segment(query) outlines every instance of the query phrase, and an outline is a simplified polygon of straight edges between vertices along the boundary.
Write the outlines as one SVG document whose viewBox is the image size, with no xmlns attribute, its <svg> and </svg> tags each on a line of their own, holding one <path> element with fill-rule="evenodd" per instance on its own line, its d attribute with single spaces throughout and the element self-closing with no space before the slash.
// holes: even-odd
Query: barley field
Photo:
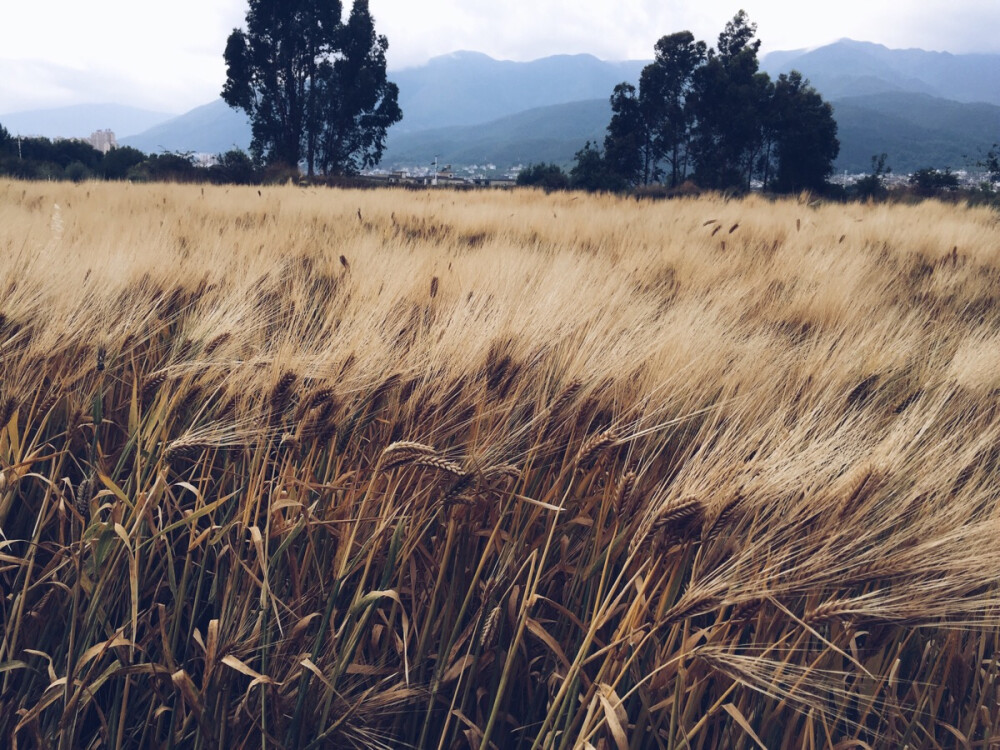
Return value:
<svg viewBox="0 0 1000 750">
<path fill-rule="evenodd" d="M 988 748 L 1000 739 L 1000 214 L 929 202 L 907 207 L 712 197 L 661 202 L 540 192 L 351 191 L 0 182 L 0 744 L 20 748 L 690 748 Z"/>
</svg>

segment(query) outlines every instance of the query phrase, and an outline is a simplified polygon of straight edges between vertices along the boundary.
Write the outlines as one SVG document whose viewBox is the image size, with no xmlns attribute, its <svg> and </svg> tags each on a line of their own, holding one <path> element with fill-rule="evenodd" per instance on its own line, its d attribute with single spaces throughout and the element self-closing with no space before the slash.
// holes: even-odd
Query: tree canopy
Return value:
<svg viewBox="0 0 1000 750">
<path fill-rule="evenodd" d="M 655 44 L 655 60 L 642 71 L 638 89 L 627 83 L 618 84 L 611 96 L 612 116 L 604 143 L 604 170 L 617 176 L 619 182 L 629 187 L 662 181 L 675 188 L 691 176 L 703 188 L 748 190 L 756 180 L 768 189 L 789 192 L 824 187 L 840 149 L 832 109 L 797 71 L 773 80 L 759 69 L 756 26 L 741 9 L 726 25 L 713 49 L 686 30 L 665 36 Z M 591 161 L 586 170 L 595 172 L 593 148 L 579 152 Z M 604 176 L 602 184 L 615 182 Z"/>
<path fill-rule="evenodd" d="M 224 55 L 228 73 L 221 97 L 232 107 L 246 112 L 252 125 L 252 154 L 257 161 L 295 166 L 305 159 L 308 173 L 352 173 L 378 163 L 383 152 L 388 128 L 402 118 L 396 85 L 388 81 L 386 73 L 387 37 L 377 34 L 367 0 L 355 0 L 345 24 L 341 0 L 250 0 L 245 29 L 234 29 L 227 42 Z"/>
<path fill-rule="evenodd" d="M 531 186 L 540 187 L 548 191 L 565 189 L 569 187 L 569 179 L 565 172 L 557 165 L 553 163 L 539 163 L 529 165 L 518 174 L 516 182 L 518 186 Z"/>
</svg>

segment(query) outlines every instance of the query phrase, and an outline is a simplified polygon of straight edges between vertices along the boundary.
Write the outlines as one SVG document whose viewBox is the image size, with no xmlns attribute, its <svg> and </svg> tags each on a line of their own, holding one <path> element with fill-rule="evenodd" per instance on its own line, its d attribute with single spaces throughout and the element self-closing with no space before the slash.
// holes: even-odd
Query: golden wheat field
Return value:
<svg viewBox="0 0 1000 750">
<path fill-rule="evenodd" d="M 939 204 L 872 206 L 707 197 L 654 203 L 570 194 L 158 186 L 0 182 L 0 745 L 21 748 L 690 748 L 988 748 L 1000 740 L 1000 214 Z"/>
</svg>

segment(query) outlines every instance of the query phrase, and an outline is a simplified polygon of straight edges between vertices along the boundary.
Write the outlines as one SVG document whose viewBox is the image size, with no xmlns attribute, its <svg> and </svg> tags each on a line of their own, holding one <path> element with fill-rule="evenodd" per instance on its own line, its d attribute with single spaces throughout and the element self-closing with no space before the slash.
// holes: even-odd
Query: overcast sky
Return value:
<svg viewBox="0 0 1000 750">
<path fill-rule="evenodd" d="M 765 52 L 821 45 L 845 37 L 903 47 L 963 52 L 1000 52 L 1000 0 L 840 0 L 831 3 L 779 0 L 519 0 L 369 0 L 378 30 L 388 36 L 390 69 L 419 65 L 431 57 L 461 49 L 480 51 L 503 59 L 528 60 L 553 54 L 589 52 L 604 59 L 650 58 L 652 46 L 658 36 L 685 28 L 712 44 L 725 22 L 742 6 L 758 25 Z M 74 0 L 13 0 L 0 4 L 0 113 L 86 102 L 115 102 L 179 113 L 217 97 L 225 76 L 222 54 L 228 33 L 243 22 L 246 0 L 173 0 L 168 4 L 142 0 L 101 0 L 91 3 Z"/>
</svg>

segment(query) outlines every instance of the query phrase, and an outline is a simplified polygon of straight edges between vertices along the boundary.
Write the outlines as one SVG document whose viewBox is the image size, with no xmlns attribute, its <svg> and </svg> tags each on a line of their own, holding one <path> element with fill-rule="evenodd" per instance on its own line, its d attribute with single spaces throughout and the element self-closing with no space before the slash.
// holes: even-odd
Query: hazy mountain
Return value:
<svg viewBox="0 0 1000 750">
<path fill-rule="evenodd" d="M 920 94 L 901 92 L 886 92 L 879 94 L 846 98 L 832 102 L 841 146 L 836 168 L 854 172 L 870 170 L 872 154 L 888 153 L 888 162 L 896 173 L 911 172 L 924 167 L 959 169 L 973 164 L 981 153 L 1000 138 L 1000 106 L 981 103 L 961 103 Z"/>
<path fill-rule="evenodd" d="M 548 161 L 567 164 L 587 139 L 601 141 L 610 116 L 608 99 L 616 83 L 637 80 L 644 62 L 603 62 L 589 55 L 559 56 L 523 63 L 494 60 L 479 53 L 461 52 L 434 59 L 424 66 L 393 72 L 389 77 L 399 84 L 404 121 L 391 129 L 383 165 L 427 166 L 437 154 L 442 165 L 494 163 L 503 168 L 517 163 Z M 842 146 L 837 170 L 867 171 L 872 154 L 886 152 L 895 171 L 904 172 L 927 166 L 960 168 L 975 160 L 975 153 L 1000 139 L 1000 55 L 953 55 L 912 50 L 890 50 L 879 45 L 844 40 L 819 49 L 770 53 L 762 64 L 773 76 L 794 68 L 802 71 L 834 105 Z M 216 153 L 249 145 L 250 131 L 244 117 L 217 100 L 123 141 L 146 151 L 174 150 Z"/>
<path fill-rule="evenodd" d="M 957 55 L 945 52 L 932 52 L 916 49 L 896 50 L 877 44 L 845 39 L 816 49 L 774 52 L 763 57 L 761 67 L 773 77 L 797 69 L 811 81 L 824 97 L 830 100 L 853 96 L 898 91 L 920 93 L 961 102 L 985 102 L 1000 105 L 1000 55 L 972 54 Z"/>
<path fill-rule="evenodd" d="M 599 98 L 609 98 L 615 85 L 623 81 L 637 83 L 641 70 L 647 63 L 643 61 L 608 62 L 589 55 L 557 55 L 529 62 L 500 61 L 477 52 L 458 52 L 433 59 L 425 65 L 390 73 L 390 78 L 400 87 L 400 105 L 404 113 L 404 120 L 393 128 L 394 132 L 409 132 L 456 125 L 469 125 L 490 122 L 499 118 L 534 108 Z"/>
<path fill-rule="evenodd" d="M 978 149 L 984 149 L 1000 138 L 1000 107 L 987 104 L 964 104 L 918 94 L 897 92 L 846 98 L 833 102 L 842 150 L 835 165 L 836 171 L 868 172 L 872 155 L 885 151 L 895 172 L 904 173 L 927 167 L 959 169 L 975 162 Z M 504 167 L 519 163 L 550 161 L 567 166 L 586 140 L 602 142 L 611 113 L 607 100 L 600 99 L 535 109 L 479 126 L 466 126 L 392 135 L 382 166 L 428 165 L 437 153 L 440 163 L 458 165 L 491 162 Z"/>
<path fill-rule="evenodd" d="M 223 153 L 234 148 L 249 149 L 251 138 L 250 127 L 243 113 L 232 109 L 219 99 L 160 124 L 132 137 L 119 141 L 124 145 L 128 145 L 146 152 L 176 151 L 185 152 L 190 151 L 202 153 Z"/>
<path fill-rule="evenodd" d="M 485 124 L 447 127 L 411 133 L 392 133 L 382 166 L 429 165 L 437 155 L 440 164 L 466 165 L 492 163 L 503 168 L 511 165 L 545 161 L 567 165 L 587 140 L 602 142 L 611 114 L 609 100 L 602 98 L 532 109 Z"/>
<path fill-rule="evenodd" d="M 172 114 L 151 111 L 115 104 L 83 104 L 51 109 L 18 112 L 0 115 L 0 123 L 14 135 L 75 138 L 87 137 L 98 129 L 112 129 L 118 139 L 144 131 L 171 118 Z"/>
<path fill-rule="evenodd" d="M 433 59 L 425 65 L 390 73 L 390 79 L 399 84 L 404 120 L 390 130 L 390 144 L 394 152 L 405 152 L 405 140 L 400 147 L 397 142 L 402 135 L 452 126 L 464 126 L 487 123 L 535 108 L 594 99 L 608 99 L 615 85 L 626 79 L 636 83 L 644 61 L 606 62 L 589 55 L 561 55 L 528 62 L 498 61 L 480 53 L 459 52 Z M 244 116 L 217 100 L 127 139 L 125 143 L 145 151 L 188 151 L 216 153 L 238 146 L 245 149 L 249 146 L 250 132 Z M 571 122 L 566 122 L 566 134 L 557 138 L 570 138 L 580 130 Z M 500 130 L 493 130 L 499 139 L 509 141 Z"/>
</svg>

